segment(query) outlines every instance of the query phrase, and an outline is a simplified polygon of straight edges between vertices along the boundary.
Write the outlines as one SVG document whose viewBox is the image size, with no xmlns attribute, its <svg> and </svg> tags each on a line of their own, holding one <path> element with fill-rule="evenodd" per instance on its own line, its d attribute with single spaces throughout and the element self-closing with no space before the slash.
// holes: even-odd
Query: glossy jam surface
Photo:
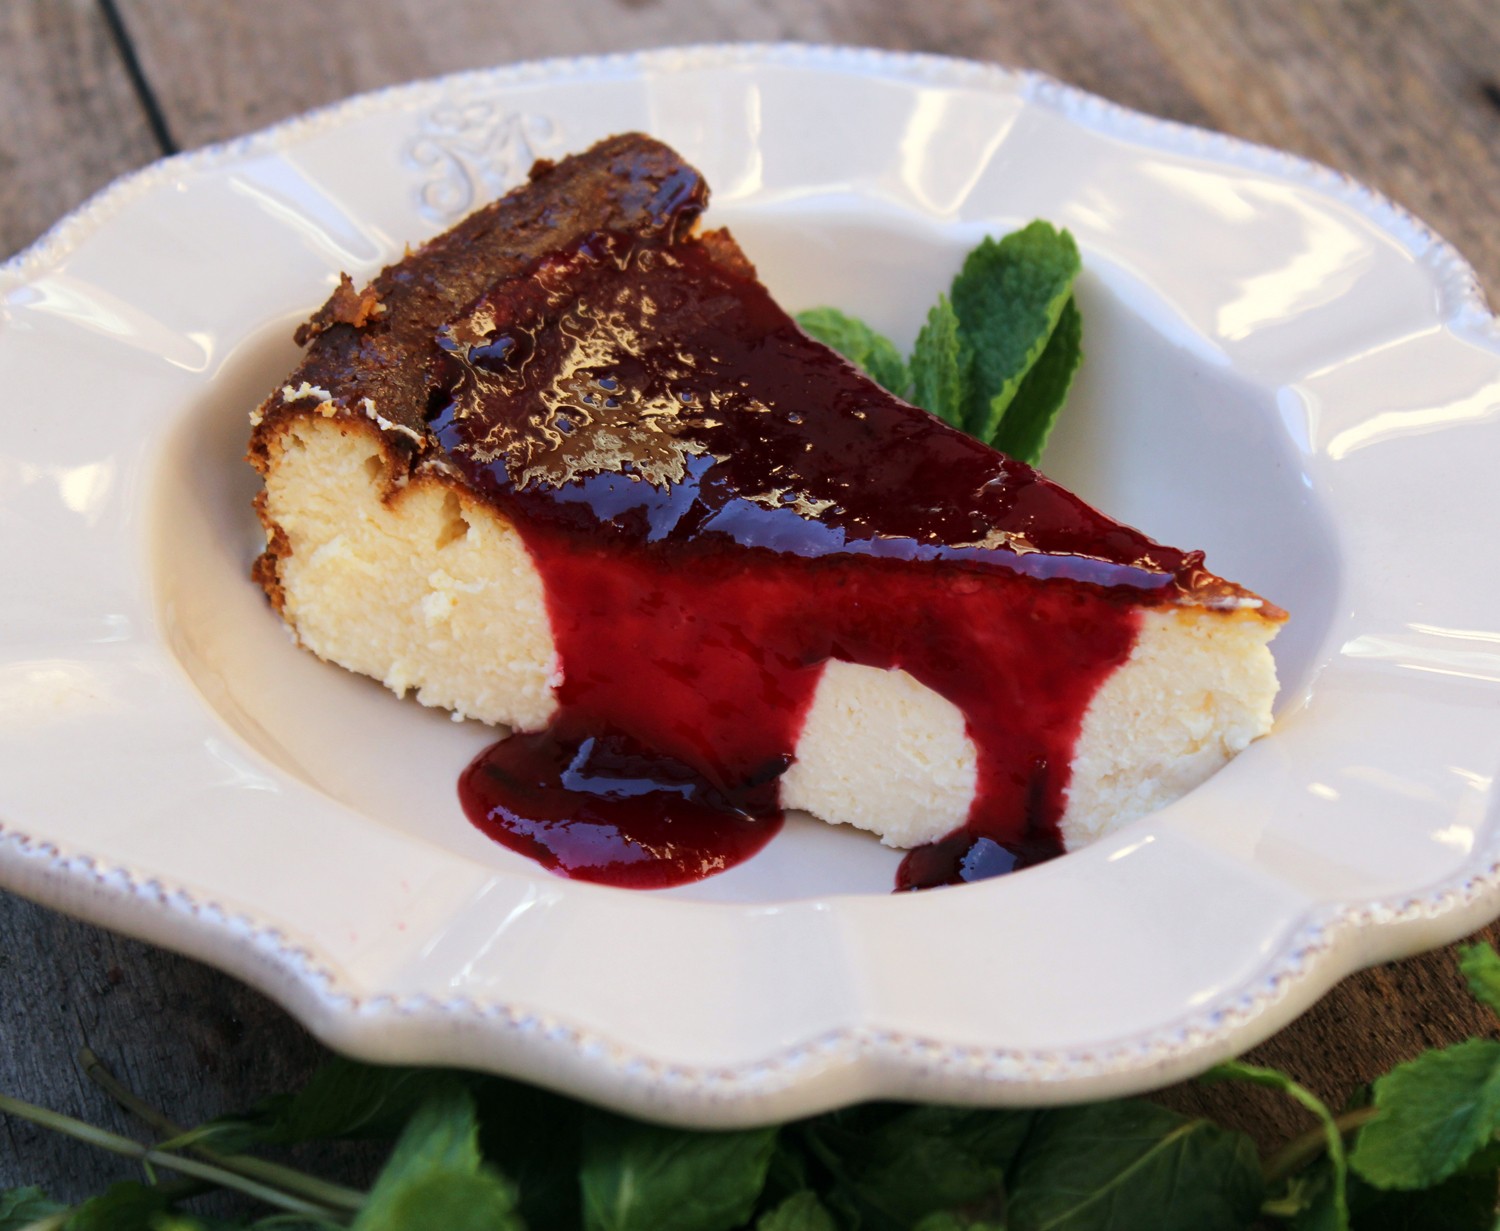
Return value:
<svg viewBox="0 0 1500 1231">
<path fill-rule="evenodd" d="M 977 751 L 977 791 L 964 831 L 907 857 L 901 888 L 971 879 L 1060 853 L 1057 824 L 1080 721 L 1097 687 L 1131 651 L 1140 607 L 1169 602 L 1204 583 L 1200 555 L 1162 547 L 1106 518 L 1037 474 L 885 393 L 798 329 L 762 288 L 729 240 L 715 236 L 669 246 L 605 231 L 541 260 L 524 275 L 499 284 L 442 334 L 445 363 L 429 426 L 469 485 L 515 521 L 543 578 L 562 676 L 555 719 L 546 731 L 504 740 L 476 759 L 460 785 L 467 812 L 490 835 L 566 875 L 638 887 L 681 883 L 730 867 L 764 845 L 780 822 L 775 783 L 791 759 L 824 662 L 830 659 L 905 671 L 958 706 Z"/>
</svg>

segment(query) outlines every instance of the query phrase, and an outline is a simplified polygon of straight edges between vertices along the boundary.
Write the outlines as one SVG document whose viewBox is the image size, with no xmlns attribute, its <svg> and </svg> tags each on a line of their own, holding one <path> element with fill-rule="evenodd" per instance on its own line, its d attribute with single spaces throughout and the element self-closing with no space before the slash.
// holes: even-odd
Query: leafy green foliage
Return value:
<svg viewBox="0 0 1500 1231">
<path fill-rule="evenodd" d="M 1436 1187 L 1421 1191 L 1382 1191 L 1355 1179 L 1350 1188 L 1350 1207 L 1356 1231 L 1490 1231 L 1496 1225 L 1497 1175 L 1492 1167 L 1476 1174 L 1459 1173 Z"/>
<path fill-rule="evenodd" d="M 510 1184 L 482 1161 L 478 1145 L 478 1127 L 473 1096 L 453 1082 L 429 1095 L 413 1114 L 353 1224 L 354 1231 L 419 1231 L 434 1226 L 450 1231 L 524 1231 L 515 1209 L 515 1194 Z"/>
<path fill-rule="evenodd" d="M 914 1231 L 1006 1231 L 1005 1224 L 987 1219 L 975 1219 L 961 1213 L 943 1212 L 928 1216 L 915 1226 Z"/>
<path fill-rule="evenodd" d="M 894 345 L 860 321 L 833 308 L 820 308 L 799 314 L 798 321 L 809 334 L 843 354 L 891 392 L 907 397 L 948 423 L 1031 465 L 1038 461 L 1082 359 L 1082 319 L 1071 291 L 1082 264 L 1072 235 L 1039 220 L 999 240 L 987 237 L 968 255 L 947 296 L 939 296 L 917 338 L 909 364 L 903 364 Z"/>
<path fill-rule="evenodd" d="M 804 1190 L 789 1197 L 759 1219 L 755 1225 L 757 1231 L 839 1231 L 838 1225 L 824 1204 L 814 1192 Z"/>
<path fill-rule="evenodd" d="M 1014 1169 L 1006 1226 L 1012 1231 L 1243 1231 L 1250 1224 L 1265 1194 L 1255 1148 L 1248 1138 L 1200 1119 L 1189 1119 L 1145 1101 L 1123 1101 L 1041 1112 Z"/>
<path fill-rule="evenodd" d="M 931 1106 L 910 1108 L 876 1105 L 834 1113 L 802 1128 L 812 1152 L 833 1177 L 828 1199 L 835 1210 L 846 1214 L 846 1220 L 870 1231 L 904 1231 L 928 1215 L 990 1202 L 1003 1192 L 1006 1169 L 1020 1147 L 1033 1117 L 1029 1112 L 996 1112 Z"/>
<path fill-rule="evenodd" d="M 799 313 L 795 319 L 805 332 L 843 356 L 862 370 L 878 384 L 899 397 L 905 395 L 910 385 L 910 375 L 899 351 L 891 341 L 876 332 L 863 322 L 834 308 L 821 307 Z"/>
<path fill-rule="evenodd" d="M 1500 1016 L 1500 956 L 1491 946 L 1484 944 L 1473 944 L 1460 948 L 1459 964 L 1472 994 L 1495 1013 Z"/>
<path fill-rule="evenodd" d="M 585 1227 L 590 1231 L 730 1231 L 748 1221 L 765 1184 L 777 1137 L 775 1128 L 738 1132 L 692 1132 L 649 1125 L 602 1114 L 591 1117 L 584 1127 L 581 1182 Z"/>
<path fill-rule="evenodd" d="M 465 1084 L 475 1095 L 480 1121 L 480 1144 L 483 1155 L 515 1183 L 519 1191 L 519 1211 L 526 1226 L 534 1228 L 575 1228 L 582 1225 L 582 1208 L 578 1174 L 582 1152 L 581 1135 L 585 1118 L 592 1113 L 579 1102 L 522 1083 L 468 1075 Z"/>
<path fill-rule="evenodd" d="M 159 1189 L 134 1182 L 121 1182 L 113 1185 L 104 1193 L 90 1199 L 78 1207 L 65 1222 L 65 1231 L 154 1231 L 154 1223 L 165 1216 L 170 1204 L 168 1199 Z"/>
<path fill-rule="evenodd" d="M 65 1207 L 47 1197 L 40 1188 L 31 1186 L 0 1191 L 0 1231 L 17 1231 L 39 1220 L 59 1212 Z"/>
<path fill-rule="evenodd" d="M 1368 1183 L 1387 1189 L 1415 1189 L 1436 1185 L 1455 1173 L 1491 1140 L 1500 1124 L 1500 1041 L 1472 1039 L 1451 1047 L 1429 1052 L 1393 1070 L 1374 1083 L 1374 1103 L 1381 1113 L 1362 1130 L 1351 1157 L 1352 1166 Z"/>
<path fill-rule="evenodd" d="M 336 1059 L 317 1072 L 299 1092 L 272 1097 L 245 1116 L 214 1121 L 168 1145 L 197 1142 L 227 1153 L 256 1144 L 286 1144 L 338 1138 L 394 1138 L 426 1098 L 458 1079 L 446 1070 L 367 1065 Z"/>
</svg>

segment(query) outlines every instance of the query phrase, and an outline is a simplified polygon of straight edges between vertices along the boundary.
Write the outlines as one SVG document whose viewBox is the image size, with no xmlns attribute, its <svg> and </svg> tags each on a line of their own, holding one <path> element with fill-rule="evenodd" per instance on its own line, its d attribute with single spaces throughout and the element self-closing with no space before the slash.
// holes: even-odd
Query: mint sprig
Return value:
<svg viewBox="0 0 1500 1231">
<path fill-rule="evenodd" d="M 859 320 L 830 307 L 800 313 L 796 319 L 809 334 L 839 352 L 884 387 L 1003 452 L 1033 465 L 1038 462 L 1082 358 L 1082 319 L 1072 292 L 1081 264 L 1077 246 L 1070 233 L 1039 220 L 999 240 L 987 237 L 969 254 L 949 290 L 931 309 L 906 363 L 893 343 Z"/>
</svg>

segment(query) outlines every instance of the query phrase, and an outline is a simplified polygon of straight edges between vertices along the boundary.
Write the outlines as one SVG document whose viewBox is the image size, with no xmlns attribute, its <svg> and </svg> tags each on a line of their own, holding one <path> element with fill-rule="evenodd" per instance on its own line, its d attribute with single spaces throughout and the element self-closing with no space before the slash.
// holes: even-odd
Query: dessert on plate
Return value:
<svg viewBox="0 0 1500 1231">
<path fill-rule="evenodd" d="M 646 886 L 676 883 L 731 865 L 765 843 L 786 807 L 871 831 L 891 846 L 920 848 L 903 868 L 910 886 L 977 876 L 1074 848 L 1181 795 L 1268 728 L 1276 681 L 1268 646 L 1285 614 L 1204 567 L 1202 554 L 1166 547 L 1108 518 L 1036 472 L 897 399 L 803 332 L 772 299 L 730 235 L 696 228 L 708 196 L 701 177 L 664 144 L 630 133 L 553 164 L 358 288 L 347 278 L 297 334 L 307 356 L 252 414 L 251 460 L 265 480 L 257 505 L 267 538 L 254 575 L 304 647 L 422 702 L 515 730 L 467 770 L 461 790 L 474 821 L 512 846 L 569 875 Z"/>
</svg>

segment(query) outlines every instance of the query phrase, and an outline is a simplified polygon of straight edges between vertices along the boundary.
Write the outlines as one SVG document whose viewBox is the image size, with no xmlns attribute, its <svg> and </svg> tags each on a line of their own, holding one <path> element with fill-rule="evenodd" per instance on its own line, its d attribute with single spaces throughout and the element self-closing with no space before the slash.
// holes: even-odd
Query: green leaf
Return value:
<svg viewBox="0 0 1500 1231">
<path fill-rule="evenodd" d="M 1006 1169 L 1019 1149 L 1033 1118 L 1031 1112 L 978 1110 L 933 1106 L 907 1107 L 879 1104 L 832 1114 L 811 1122 L 803 1129 L 811 1149 L 835 1180 L 829 1192 L 830 1205 L 853 1214 L 868 1231 L 904 1231 L 928 1215 L 993 1201 L 1003 1193 Z"/>
<path fill-rule="evenodd" d="M 60 1212 L 67 1207 L 48 1198 L 40 1188 L 33 1186 L 0 1190 L 0 1231 L 15 1231 L 41 1219 Z"/>
<path fill-rule="evenodd" d="M 990 443 L 995 448 L 1030 465 L 1038 465 L 1059 412 L 1065 401 L 1074 376 L 1082 361 L 1082 320 L 1074 298 L 1068 297 L 1054 329 L 1040 357 L 1023 378 Z"/>
<path fill-rule="evenodd" d="M 875 382 L 899 397 L 904 397 L 911 383 L 911 376 L 895 345 L 863 322 L 834 308 L 821 307 L 797 313 L 796 321 L 806 333 L 836 351 L 869 375 Z"/>
<path fill-rule="evenodd" d="M 1249 1138 L 1200 1119 L 1189 1119 L 1147 1102 L 1131 1100 L 1041 1112 L 1012 1173 L 1007 1228 L 1017 1231 L 1244 1231 L 1259 1209 L 1264 1191 L 1255 1148 Z"/>
<path fill-rule="evenodd" d="M 581 1130 L 587 1110 L 576 1101 L 521 1083 L 496 1078 L 470 1079 L 469 1088 L 476 1098 L 480 1124 L 480 1145 L 484 1157 L 499 1167 L 515 1184 L 519 1193 L 519 1212 L 525 1224 L 537 1228 L 577 1228 L 583 1223 L 578 1178 L 581 1155 Z"/>
<path fill-rule="evenodd" d="M 585 1228 L 589 1231 L 728 1231 L 748 1221 L 764 1185 L 778 1133 L 774 1128 L 737 1132 L 690 1132 L 639 1123 L 599 1113 L 585 1123 L 581 1174 Z"/>
<path fill-rule="evenodd" d="M 1392 1070 L 1374 1083 L 1374 1102 L 1380 1113 L 1360 1131 L 1351 1156 L 1351 1164 L 1362 1177 L 1379 1188 L 1408 1189 L 1431 1187 L 1453 1174 L 1488 1143 L 1500 1124 L 1500 1041 L 1473 1039 L 1445 1049 L 1430 1051 Z"/>
<path fill-rule="evenodd" d="M 914 1227 L 912 1231 L 1005 1231 L 1005 1224 L 987 1219 L 973 1220 L 962 1214 L 947 1212 L 941 1212 L 924 1218 Z"/>
<path fill-rule="evenodd" d="M 346 1138 L 395 1138 L 419 1106 L 436 1091 L 466 1078 L 445 1070 L 371 1065 L 336 1059 L 318 1071 L 299 1092 L 268 1099 L 248 1115 L 213 1121 L 163 1145 L 178 1149 L 190 1144 L 205 1144 L 221 1152 L 233 1153 L 255 1144 L 294 1144 L 306 1141 Z"/>
<path fill-rule="evenodd" d="M 412 1116 L 370 1192 L 370 1197 L 353 1222 L 354 1231 L 426 1231 L 437 1226 L 447 1231 L 520 1231 L 523 1225 L 515 1211 L 515 1194 L 511 1185 L 493 1169 L 481 1163 L 478 1141 L 478 1127 L 473 1097 L 456 1082 L 431 1094 Z"/>
<path fill-rule="evenodd" d="M 336 1231 L 339 1224 L 323 1221 L 317 1221 L 294 1215 L 276 1215 L 275 1220 L 265 1219 L 252 1224 L 237 1220 L 198 1217 L 175 1211 L 154 1215 L 150 1222 L 150 1231 L 247 1231 L 247 1228 L 272 1226 L 284 1231 Z"/>
<path fill-rule="evenodd" d="M 1500 1014 L 1500 956 L 1490 944 L 1478 943 L 1462 947 L 1459 951 L 1459 965 L 1473 995 L 1495 1013 Z"/>
<path fill-rule="evenodd" d="M 833 1217 L 815 1193 L 803 1190 L 790 1196 L 756 1222 L 756 1231 L 840 1231 Z"/>
<path fill-rule="evenodd" d="M 357 1231 L 523 1231 L 524 1225 L 516 1214 L 511 1187 L 493 1172 L 465 1173 L 437 1166 L 424 1174 L 411 1176 L 382 1196 L 378 1204 L 374 1197 L 352 1226 Z"/>
<path fill-rule="evenodd" d="M 1323 1231 L 1348 1231 L 1350 1223 L 1347 1199 L 1348 1165 L 1342 1134 L 1330 1109 L 1313 1093 L 1278 1070 L 1232 1060 L 1216 1066 L 1203 1075 L 1203 1081 L 1243 1081 L 1280 1091 L 1314 1114 L 1322 1127 L 1330 1169 L 1329 1181 L 1308 1214 L 1307 1226 Z"/>
<path fill-rule="evenodd" d="M 963 429 L 973 355 L 961 332 L 958 318 L 948 298 L 940 295 L 918 335 L 910 364 L 913 404 L 923 408 L 957 428 Z"/>
<path fill-rule="evenodd" d="M 1023 378 L 1040 358 L 1060 318 L 1081 264 L 1076 244 L 1067 230 L 1059 231 L 1039 219 L 998 241 L 987 237 L 968 256 L 950 291 L 955 311 L 974 354 L 973 375 L 965 418 L 965 429 L 985 442 L 995 439 L 1002 420 L 1020 388 Z"/>
<path fill-rule="evenodd" d="M 1500 1192 L 1495 1170 L 1477 1174 L 1459 1173 L 1436 1187 L 1417 1191 L 1383 1191 L 1356 1181 L 1351 1188 L 1351 1210 L 1357 1231 L 1491 1231 L 1496 1221 L 1497 1196 Z M 1293 1231 L 1303 1231 L 1299 1224 Z"/>
<path fill-rule="evenodd" d="M 80 1204 L 64 1225 L 66 1231 L 152 1231 L 152 1223 L 169 1209 L 170 1201 L 157 1189 L 133 1181 L 116 1183 L 103 1193 Z"/>
</svg>

